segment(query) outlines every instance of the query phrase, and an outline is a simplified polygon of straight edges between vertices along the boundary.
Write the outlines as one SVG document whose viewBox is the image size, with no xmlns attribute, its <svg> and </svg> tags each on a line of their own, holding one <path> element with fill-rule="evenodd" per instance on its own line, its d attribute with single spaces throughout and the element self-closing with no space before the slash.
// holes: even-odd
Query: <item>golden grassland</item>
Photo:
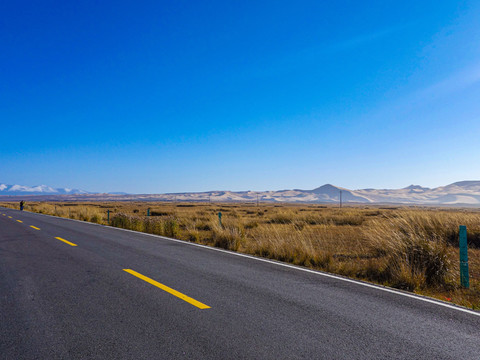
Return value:
<svg viewBox="0 0 480 360">
<path fill-rule="evenodd" d="M 110 210 L 109 225 L 139 231 L 156 234 L 278 260 L 372 282 L 438 298 L 476 309 L 480 309 L 480 210 L 470 209 L 373 207 L 339 207 L 321 205 L 259 204 L 223 203 L 219 204 L 199 203 L 117 202 L 64 203 L 30 202 L 25 210 L 108 225 L 106 210 Z M 460 288 L 458 234 L 459 225 L 466 225 L 468 230 L 470 279 L 470 289 Z M 18 208 L 18 203 L 4 202 L 0 206 Z M 222 224 L 219 223 L 218 212 L 222 212 Z M 149 208 L 151 216 L 146 216 Z"/>
</svg>

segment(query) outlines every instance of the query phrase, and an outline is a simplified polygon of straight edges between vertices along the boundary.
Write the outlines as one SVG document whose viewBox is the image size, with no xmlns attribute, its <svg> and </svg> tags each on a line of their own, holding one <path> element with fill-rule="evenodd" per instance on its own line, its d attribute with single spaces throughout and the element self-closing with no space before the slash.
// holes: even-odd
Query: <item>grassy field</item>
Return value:
<svg viewBox="0 0 480 360">
<path fill-rule="evenodd" d="M 480 310 L 480 211 L 473 209 L 446 209 L 379 207 L 337 207 L 321 205 L 236 204 L 132 202 L 52 203 L 40 203 L 30 202 L 25 210 L 108 225 L 106 210 L 110 210 L 109 225 L 156 234 L 274 259 L 389 286 L 430 296 Z M 458 225 L 466 225 L 468 230 L 470 279 L 470 289 L 460 288 L 459 269 Z M 18 203 L 0 203 L 3 207 L 18 208 Z M 222 212 L 222 224 L 219 223 L 218 212 Z M 146 216 L 149 208 L 151 216 Z"/>
</svg>

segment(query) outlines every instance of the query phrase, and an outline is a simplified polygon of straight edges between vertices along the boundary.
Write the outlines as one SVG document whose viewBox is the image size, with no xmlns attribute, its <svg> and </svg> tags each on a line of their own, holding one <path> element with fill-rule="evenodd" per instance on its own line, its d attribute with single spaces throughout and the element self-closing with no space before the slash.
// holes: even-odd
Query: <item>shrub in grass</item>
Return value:
<svg viewBox="0 0 480 360">
<path fill-rule="evenodd" d="M 198 230 L 208 231 L 212 230 L 212 225 L 206 222 L 200 222 L 195 225 L 195 228 Z"/>
<path fill-rule="evenodd" d="M 249 221 L 251 222 L 247 222 L 244 226 L 245 229 L 251 229 L 255 228 L 259 226 L 259 223 L 256 221 Z"/>
<path fill-rule="evenodd" d="M 101 221 L 101 216 L 98 214 L 94 214 L 91 216 L 89 221 L 95 223 L 100 223 Z"/>
<path fill-rule="evenodd" d="M 344 216 L 337 216 L 332 219 L 332 220 L 335 225 L 344 226 L 342 225 L 358 226 L 362 225 L 364 221 L 364 217 L 360 215 L 348 215 Z"/>
<path fill-rule="evenodd" d="M 294 214 L 283 212 L 285 213 L 281 212 L 276 214 L 268 221 L 268 223 L 273 224 L 288 224 L 292 223 L 295 216 L 294 215 Z"/>
<path fill-rule="evenodd" d="M 163 235 L 169 237 L 175 238 L 178 237 L 179 231 L 179 225 L 176 219 L 172 218 L 168 219 L 163 221 Z"/>
<path fill-rule="evenodd" d="M 154 229 L 155 221 L 152 221 L 150 218 L 146 217 L 143 220 L 143 231 L 149 233 L 154 233 Z"/>
<path fill-rule="evenodd" d="M 237 251 L 242 244 L 244 235 L 241 229 L 237 226 L 227 223 L 223 228 L 218 224 L 213 228 L 212 233 L 212 240 L 214 246 L 230 250 Z"/>
<path fill-rule="evenodd" d="M 163 226 L 162 222 L 157 220 L 150 219 L 149 222 L 149 232 L 153 234 L 160 235 L 164 235 Z"/>
<path fill-rule="evenodd" d="M 150 214 L 152 216 L 170 216 L 173 214 L 169 212 L 155 211 L 151 211 Z"/>
<path fill-rule="evenodd" d="M 188 229 L 186 235 L 188 241 L 195 242 L 199 242 L 200 240 L 200 233 L 198 230 L 194 229 Z"/>
<path fill-rule="evenodd" d="M 380 277 L 384 277 L 392 286 L 410 290 L 427 285 L 442 286 L 447 286 L 446 278 L 450 265 L 448 254 L 448 245 L 441 232 L 432 231 L 430 219 L 415 214 L 405 213 L 400 216 L 392 218 L 387 222 L 378 222 L 366 233 L 370 240 L 373 248 L 373 253 L 386 255 L 388 265 Z"/>
<path fill-rule="evenodd" d="M 128 215 L 123 213 L 118 213 L 116 214 L 110 218 L 110 225 L 116 227 L 127 229 L 131 229 L 131 216 Z"/>
</svg>

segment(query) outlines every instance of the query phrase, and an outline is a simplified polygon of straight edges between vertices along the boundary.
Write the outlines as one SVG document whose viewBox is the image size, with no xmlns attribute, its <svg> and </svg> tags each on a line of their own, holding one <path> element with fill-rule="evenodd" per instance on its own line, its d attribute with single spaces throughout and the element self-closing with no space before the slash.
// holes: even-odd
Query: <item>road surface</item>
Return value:
<svg viewBox="0 0 480 360">
<path fill-rule="evenodd" d="M 160 237 L 76 221 L 9 209 L 0 208 L 0 359 L 387 359 L 480 359 L 480 313 L 423 298 L 292 266 Z"/>
</svg>

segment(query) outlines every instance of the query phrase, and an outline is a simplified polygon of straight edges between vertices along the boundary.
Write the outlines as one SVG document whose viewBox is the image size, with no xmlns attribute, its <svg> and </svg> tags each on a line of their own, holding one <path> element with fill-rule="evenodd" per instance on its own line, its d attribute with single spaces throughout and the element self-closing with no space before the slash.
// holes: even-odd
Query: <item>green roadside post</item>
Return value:
<svg viewBox="0 0 480 360">
<path fill-rule="evenodd" d="M 467 234 L 467 230 L 466 226 L 462 225 L 459 228 L 459 236 L 460 258 L 460 274 L 461 286 L 465 288 L 469 288 L 469 278 L 468 257 Z"/>
<path fill-rule="evenodd" d="M 110 221 L 110 210 L 107 210 L 107 222 L 109 225 Z"/>
<path fill-rule="evenodd" d="M 221 219 L 222 217 L 222 213 L 220 212 L 218 212 L 219 223 L 220 227 L 223 227 Z"/>
<path fill-rule="evenodd" d="M 148 208 L 147 211 L 147 215 L 149 218 L 150 214 L 150 208 Z"/>
</svg>

